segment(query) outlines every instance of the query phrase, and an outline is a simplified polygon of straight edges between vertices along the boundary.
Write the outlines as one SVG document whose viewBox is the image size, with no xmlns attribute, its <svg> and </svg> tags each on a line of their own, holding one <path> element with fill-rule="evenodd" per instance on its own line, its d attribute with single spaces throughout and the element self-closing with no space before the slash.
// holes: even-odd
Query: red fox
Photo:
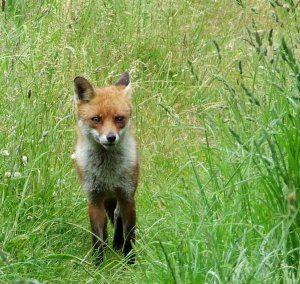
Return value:
<svg viewBox="0 0 300 284">
<path fill-rule="evenodd" d="M 96 263 L 99 264 L 103 261 L 104 251 L 107 241 L 107 215 L 114 227 L 113 249 L 122 250 L 125 256 L 128 256 L 128 263 L 134 263 L 135 257 L 132 247 L 135 241 L 136 210 L 134 197 L 138 182 L 139 170 L 138 152 L 131 124 L 132 111 L 131 98 L 132 89 L 131 87 L 129 73 L 125 72 L 120 78 L 115 85 L 102 88 L 94 88 L 88 80 L 82 77 L 75 77 L 74 82 L 76 109 L 78 124 L 78 138 L 75 155 L 77 171 L 89 203 L 88 211 L 91 227 L 93 248 L 96 254 Z"/>
</svg>

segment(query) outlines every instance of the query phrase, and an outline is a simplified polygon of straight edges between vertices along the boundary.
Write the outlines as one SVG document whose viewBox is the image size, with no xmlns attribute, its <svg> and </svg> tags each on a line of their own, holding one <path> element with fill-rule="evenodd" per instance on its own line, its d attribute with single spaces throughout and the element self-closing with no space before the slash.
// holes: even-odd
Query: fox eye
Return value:
<svg viewBox="0 0 300 284">
<path fill-rule="evenodd" d="M 123 123 L 125 119 L 125 117 L 123 116 L 116 116 L 115 119 L 116 122 L 119 123 Z"/>
<path fill-rule="evenodd" d="M 101 117 L 97 116 L 96 117 L 92 117 L 91 119 L 95 124 L 99 124 L 101 121 Z"/>
</svg>

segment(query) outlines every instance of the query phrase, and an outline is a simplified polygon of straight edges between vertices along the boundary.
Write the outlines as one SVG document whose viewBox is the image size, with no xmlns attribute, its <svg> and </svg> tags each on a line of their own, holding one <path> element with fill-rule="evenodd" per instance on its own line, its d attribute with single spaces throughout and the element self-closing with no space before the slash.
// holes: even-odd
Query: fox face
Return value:
<svg viewBox="0 0 300 284">
<path fill-rule="evenodd" d="M 114 148 L 118 144 L 129 128 L 132 109 L 130 98 L 131 96 L 131 86 L 129 78 L 129 74 L 125 72 L 116 84 L 112 86 L 104 88 L 94 88 L 88 80 L 82 77 L 76 77 L 74 81 L 75 97 L 77 108 L 77 112 L 78 124 L 82 135 L 91 140 L 102 145 L 106 149 Z"/>
</svg>

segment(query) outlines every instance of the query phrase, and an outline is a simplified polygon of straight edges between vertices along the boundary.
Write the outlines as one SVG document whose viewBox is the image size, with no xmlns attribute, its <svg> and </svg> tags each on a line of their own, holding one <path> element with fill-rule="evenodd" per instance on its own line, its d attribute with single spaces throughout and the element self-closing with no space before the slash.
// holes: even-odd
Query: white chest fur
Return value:
<svg viewBox="0 0 300 284">
<path fill-rule="evenodd" d="M 125 197 L 129 197 L 134 190 L 133 182 L 130 174 L 136 163 L 137 154 L 136 151 L 136 147 L 134 139 L 129 135 L 122 138 L 124 138 L 112 149 L 105 150 L 100 144 L 96 144 L 88 139 L 84 139 L 76 148 L 76 161 L 79 167 L 83 172 L 83 187 L 88 197 L 92 191 L 96 191 L 105 195 L 113 195 L 121 193 Z"/>
</svg>

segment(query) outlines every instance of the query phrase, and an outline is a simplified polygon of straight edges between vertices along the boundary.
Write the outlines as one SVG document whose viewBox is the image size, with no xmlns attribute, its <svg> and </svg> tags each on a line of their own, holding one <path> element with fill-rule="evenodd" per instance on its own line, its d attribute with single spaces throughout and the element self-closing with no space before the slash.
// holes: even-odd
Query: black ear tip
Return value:
<svg viewBox="0 0 300 284">
<path fill-rule="evenodd" d="M 128 86 L 130 82 L 130 76 L 128 71 L 125 71 L 120 78 L 116 83 L 115 85 L 117 86 L 121 85 Z"/>
<path fill-rule="evenodd" d="M 87 80 L 83 77 L 81 76 L 80 76 L 76 76 L 74 79 L 74 83 L 76 84 L 82 82 Z"/>
</svg>

